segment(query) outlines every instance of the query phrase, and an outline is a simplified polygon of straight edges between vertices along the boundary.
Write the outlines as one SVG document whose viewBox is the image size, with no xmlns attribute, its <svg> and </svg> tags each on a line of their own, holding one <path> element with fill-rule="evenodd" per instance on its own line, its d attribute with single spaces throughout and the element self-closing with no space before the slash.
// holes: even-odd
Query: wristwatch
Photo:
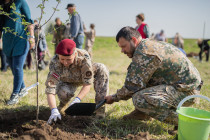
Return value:
<svg viewBox="0 0 210 140">
<path fill-rule="evenodd" d="M 35 38 L 35 36 L 28 35 L 30 36 L 27 37 L 32 38 L 36 39 Z"/>
</svg>

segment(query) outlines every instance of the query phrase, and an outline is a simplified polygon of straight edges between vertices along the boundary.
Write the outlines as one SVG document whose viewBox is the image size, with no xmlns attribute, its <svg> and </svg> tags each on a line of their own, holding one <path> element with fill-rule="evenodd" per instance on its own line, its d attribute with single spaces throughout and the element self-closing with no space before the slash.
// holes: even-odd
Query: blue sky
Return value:
<svg viewBox="0 0 210 140">
<path fill-rule="evenodd" d="M 91 22 L 96 25 L 96 32 L 97 36 L 115 36 L 120 29 L 125 26 L 130 26 L 135 27 L 136 25 L 135 18 L 138 13 L 145 13 L 145 22 L 149 25 L 151 33 L 156 33 L 163 29 L 164 29 L 166 36 L 170 37 L 174 36 L 177 31 L 185 38 L 203 38 L 203 32 L 204 20 L 206 25 L 205 32 L 205 38 L 210 38 L 210 0 L 62 0 L 62 1 L 58 8 L 60 11 L 56 13 L 52 19 L 53 21 L 56 17 L 60 17 L 62 21 L 66 21 L 68 18 L 67 10 L 65 8 L 68 3 L 73 3 L 77 5 L 77 10 L 81 16 L 87 28 Z M 28 4 L 31 9 L 31 14 L 34 19 L 40 16 L 40 9 L 35 7 L 42 1 L 40 0 L 27 0 Z M 48 19 L 53 12 L 52 7 L 55 7 L 56 3 L 56 0 L 50 0 L 46 4 L 46 13 L 44 16 L 44 20 Z"/>
</svg>

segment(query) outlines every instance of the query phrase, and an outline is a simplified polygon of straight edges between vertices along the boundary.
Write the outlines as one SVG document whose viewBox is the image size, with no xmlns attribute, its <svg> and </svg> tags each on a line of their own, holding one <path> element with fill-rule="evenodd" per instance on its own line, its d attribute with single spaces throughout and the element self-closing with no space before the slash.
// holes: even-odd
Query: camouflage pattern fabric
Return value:
<svg viewBox="0 0 210 140">
<path fill-rule="evenodd" d="M 57 25 L 54 26 L 55 31 L 54 32 L 54 40 L 55 42 L 54 41 L 55 45 L 55 49 L 60 42 L 62 40 L 66 38 L 65 34 L 66 26 L 62 24 L 62 25 L 59 26 Z"/>
<path fill-rule="evenodd" d="M 135 93 L 132 97 L 135 108 L 144 113 L 160 121 L 170 122 L 172 124 L 178 124 L 178 117 L 176 111 L 176 109 L 178 105 L 181 100 L 189 95 L 197 94 L 201 93 L 198 90 L 186 92 L 179 91 L 172 86 L 166 85 L 157 85 L 159 86 L 155 86 L 148 88 L 147 88 Z M 188 106 L 192 105 L 195 101 L 196 100 L 192 99 L 185 102 L 183 106 Z"/>
<path fill-rule="evenodd" d="M 86 31 L 84 32 L 86 36 L 85 49 L 89 54 L 92 58 L 92 48 L 95 41 L 95 31 L 96 30 L 92 29 L 88 32 Z"/>
<path fill-rule="evenodd" d="M 123 87 L 117 91 L 117 93 L 113 96 L 115 100 L 126 100 L 132 97 L 134 92 L 150 87 L 164 84 L 169 85 L 173 85 L 177 89 L 181 91 L 191 91 L 195 89 L 200 85 L 201 81 L 200 75 L 198 71 L 187 57 L 176 47 L 170 44 L 164 42 L 160 42 L 154 41 L 147 39 L 143 40 L 136 49 L 133 56 L 132 61 L 128 68 L 126 79 Z"/>
<path fill-rule="evenodd" d="M 71 83 L 59 82 L 56 89 L 56 93 L 58 96 L 60 102 L 65 105 L 66 104 L 69 102 L 72 97 L 74 97 L 74 94 L 77 89 L 79 86 L 79 85 Z"/>
<path fill-rule="evenodd" d="M 176 47 L 170 44 L 164 42 L 160 42 L 154 41 L 147 39 L 143 39 L 137 47 L 134 53 L 131 64 L 129 65 L 127 74 L 126 79 L 124 85 L 121 89 L 117 90 L 116 94 L 112 95 L 114 101 L 125 100 L 129 99 L 133 96 L 133 99 L 138 97 L 134 103 L 137 108 L 144 108 L 154 112 L 153 116 L 157 115 L 156 119 L 157 118 L 164 118 L 171 115 L 164 114 L 164 112 L 170 114 L 171 107 L 176 107 L 177 103 L 182 99 L 187 96 L 193 94 L 200 94 L 196 90 L 199 85 L 200 85 L 201 81 L 200 75 L 198 71 L 187 57 Z M 169 87 L 173 89 L 170 94 L 164 90 L 161 85 L 165 85 L 165 87 Z M 158 110 L 162 113 L 160 114 L 155 110 Z M 146 96 L 144 95 L 144 91 L 146 91 Z M 157 91 L 161 89 L 161 93 Z M 141 98 L 144 99 L 144 101 L 141 101 Z M 167 100 L 167 103 L 164 102 Z M 161 114 L 164 116 L 162 117 Z"/>
<path fill-rule="evenodd" d="M 109 72 L 105 65 L 100 63 L 95 63 L 93 64 L 94 78 L 94 89 L 96 93 L 95 100 L 97 105 L 101 100 L 103 100 L 105 96 L 106 96 L 109 91 Z"/>
<path fill-rule="evenodd" d="M 46 83 L 46 91 L 45 89 L 46 94 L 57 94 L 59 98 L 60 101 L 64 104 L 66 104 L 74 95 L 74 93 L 79 86 L 86 85 L 94 84 L 94 89 L 96 93 L 95 99 L 96 103 L 100 102 L 106 95 L 109 91 L 109 72 L 105 65 L 100 63 L 94 63 L 92 64 L 90 57 L 86 51 L 80 49 L 76 49 L 76 55 L 75 59 L 74 64 L 73 64 L 67 68 L 62 65 L 59 61 L 58 56 L 55 56 L 51 61 L 50 65 L 50 69 L 45 85 Z"/>
</svg>

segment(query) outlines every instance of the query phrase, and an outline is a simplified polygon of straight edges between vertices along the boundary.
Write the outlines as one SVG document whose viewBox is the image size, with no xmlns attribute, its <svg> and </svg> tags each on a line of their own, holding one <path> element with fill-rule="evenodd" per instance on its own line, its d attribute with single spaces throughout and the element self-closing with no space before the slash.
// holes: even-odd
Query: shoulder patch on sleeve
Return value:
<svg viewBox="0 0 210 140">
<path fill-rule="evenodd" d="M 91 71 L 87 71 L 86 73 L 86 77 L 91 77 L 92 76 L 92 72 Z"/>
<path fill-rule="evenodd" d="M 46 85 L 50 87 L 52 87 L 56 86 L 60 79 L 60 76 L 58 74 L 54 73 L 53 73 L 51 74 L 50 74 L 46 82 Z"/>
<path fill-rule="evenodd" d="M 54 73 L 52 74 L 51 74 L 55 79 L 59 80 L 60 76 L 58 74 Z"/>
</svg>

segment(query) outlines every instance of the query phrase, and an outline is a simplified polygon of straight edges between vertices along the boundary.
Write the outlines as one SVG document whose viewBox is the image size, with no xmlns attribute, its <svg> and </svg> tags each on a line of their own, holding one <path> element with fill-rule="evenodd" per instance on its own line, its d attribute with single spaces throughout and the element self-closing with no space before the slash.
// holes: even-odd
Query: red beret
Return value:
<svg viewBox="0 0 210 140">
<path fill-rule="evenodd" d="M 69 39 L 65 39 L 61 41 L 56 48 L 56 54 L 59 54 L 65 56 L 69 56 L 73 54 L 75 50 L 76 46 L 75 42 L 73 40 Z"/>
</svg>

